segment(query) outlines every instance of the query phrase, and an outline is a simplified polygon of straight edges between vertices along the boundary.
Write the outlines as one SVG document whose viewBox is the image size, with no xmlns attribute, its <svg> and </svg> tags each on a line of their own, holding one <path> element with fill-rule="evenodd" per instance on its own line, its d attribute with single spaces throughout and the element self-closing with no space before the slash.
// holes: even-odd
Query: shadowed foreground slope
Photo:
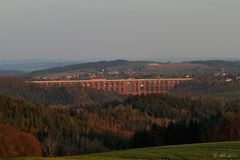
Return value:
<svg viewBox="0 0 240 160">
<path fill-rule="evenodd" d="M 145 148 L 133 149 L 118 151 L 108 152 L 96 154 L 92 154 L 79 156 L 64 157 L 42 158 L 17 158 L 13 160 L 59 160 L 57 159 L 64 160 L 89 160 L 123 160 L 144 159 L 144 160 L 148 159 L 155 160 L 153 159 L 162 160 L 181 160 L 183 159 L 198 160 L 227 159 L 233 159 L 240 160 L 240 141 L 235 141 L 233 142 L 228 142 L 206 143 L 197 144 L 183 145 L 175 145 L 171 146 L 153 147 Z"/>
</svg>

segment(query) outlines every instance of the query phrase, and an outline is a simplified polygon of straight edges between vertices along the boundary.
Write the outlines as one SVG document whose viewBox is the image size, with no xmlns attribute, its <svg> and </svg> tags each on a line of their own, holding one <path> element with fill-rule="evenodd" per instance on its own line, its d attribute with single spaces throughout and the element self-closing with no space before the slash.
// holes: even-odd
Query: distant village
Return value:
<svg viewBox="0 0 240 160">
<path fill-rule="evenodd" d="M 99 79 L 118 79 L 139 78 L 160 78 L 160 76 L 158 75 L 152 75 L 143 70 L 133 69 L 125 68 L 127 69 L 106 68 L 100 68 L 98 69 L 93 69 L 85 71 L 77 71 L 69 73 L 59 74 L 56 76 L 41 76 L 35 77 L 35 80 L 80 80 Z M 219 71 L 208 74 L 208 76 L 211 76 L 214 80 L 215 78 L 215 84 L 219 84 L 238 81 L 240 82 L 240 72 L 234 73 L 229 73 L 223 68 L 222 67 Z M 176 75 L 176 77 L 187 78 L 196 78 L 201 74 L 205 74 L 200 72 L 199 73 L 189 74 Z M 150 63 L 146 66 L 152 68 L 156 68 L 161 67 L 162 64 L 156 63 Z"/>
</svg>

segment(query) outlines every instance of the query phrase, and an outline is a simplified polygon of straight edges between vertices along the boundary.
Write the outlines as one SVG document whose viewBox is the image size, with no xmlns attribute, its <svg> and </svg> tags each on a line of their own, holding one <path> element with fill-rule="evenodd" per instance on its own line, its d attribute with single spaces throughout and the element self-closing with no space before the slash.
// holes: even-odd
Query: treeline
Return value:
<svg viewBox="0 0 240 160">
<path fill-rule="evenodd" d="M 152 117 L 163 118 L 167 118 L 171 120 L 166 126 L 153 124 L 150 129 L 144 129 L 136 131 L 133 137 L 132 142 L 132 147 L 142 147 L 162 145 L 170 145 L 177 144 L 194 143 L 216 141 L 229 141 L 240 140 L 240 98 L 233 100 L 229 100 L 222 98 L 207 98 L 205 97 L 191 98 L 169 95 L 142 95 L 138 96 L 132 96 L 127 99 L 126 104 L 134 108 L 139 110 L 140 112 L 145 113 Z"/>
<path fill-rule="evenodd" d="M 235 100 L 230 100 L 223 98 L 218 98 L 200 97 L 192 98 L 173 95 L 163 94 L 151 94 L 146 96 L 144 95 L 130 96 L 125 102 L 126 105 L 130 106 L 135 109 L 139 110 L 140 112 L 145 113 L 152 117 L 161 118 L 165 118 L 172 119 L 180 121 L 181 120 L 194 118 L 197 119 L 202 119 L 217 115 L 217 114 L 221 114 L 227 111 L 234 111 L 239 112 L 240 108 L 240 98 L 234 99 Z"/>
<path fill-rule="evenodd" d="M 126 97 L 116 93 L 104 91 L 88 88 L 87 89 L 83 87 L 75 85 L 71 86 L 72 85 L 66 86 L 60 86 L 56 85 L 45 87 L 38 85 L 30 83 L 27 79 L 16 77 L 0 77 L 0 94 L 6 95 L 12 97 L 25 100 L 32 103 L 37 104 L 52 104 L 54 105 L 59 104 L 77 105 L 100 104 L 104 104 L 106 103 L 115 105 L 120 103 L 118 102 Z"/>
<path fill-rule="evenodd" d="M 23 79 L 6 77 L 1 79 L 0 88 L 0 127 L 2 131 L 0 133 L 0 157 L 25 156 L 36 156 L 40 155 L 47 156 L 77 155 L 78 154 L 137 147 L 202 142 L 236 140 L 240 140 L 240 121 L 239 117 L 240 109 L 240 98 L 233 99 L 198 97 L 193 98 L 166 94 L 160 94 L 140 95 L 124 97 L 114 94 L 80 88 L 74 86 L 64 87 L 58 86 L 48 87 L 42 87 L 30 84 Z M 12 137 L 16 137 L 17 141 L 13 142 Z M 23 146 L 22 151 L 19 146 Z"/>
<path fill-rule="evenodd" d="M 30 156 L 42 156 L 42 150 L 39 142 L 32 134 L 20 131 L 13 127 L 7 124 L 4 124 L 6 125 L 0 123 L 0 157 L 8 157 L 13 156 L 11 157 Z"/>
<path fill-rule="evenodd" d="M 22 100 L 14 99 L 1 95 L 0 96 L 0 124 L 8 125 L 22 132 L 24 132 L 36 137 L 41 145 L 43 156 L 69 155 L 103 151 L 117 149 L 128 148 L 130 145 L 130 138 L 136 129 L 145 128 L 152 125 L 154 123 L 154 119 L 135 110 L 129 107 L 121 106 L 113 107 L 105 107 L 94 105 L 82 107 L 55 106 L 43 105 L 35 105 L 25 102 Z M 5 132 L 0 132 L 0 143 L 5 143 L 3 133 Z M 0 147 L 0 150 L 7 152 L 0 154 L 2 156 L 9 152 Z M 19 145 L 17 140 L 13 145 Z M 0 144 L 1 147 L 4 147 L 4 144 Z M 24 153 L 20 156 L 28 155 Z M 14 156 L 14 154 L 9 154 L 9 156 Z M 25 152 L 29 152 L 27 148 Z M 13 141 L 8 142 L 13 143 Z"/>
<path fill-rule="evenodd" d="M 229 112 L 222 115 L 220 114 L 206 119 L 200 120 L 192 119 L 187 121 L 187 120 L 174 123 L 172 122 L 166 126 L 160 126 L 155 124 L 149 129 L 145 129 L 135 132 L 132 141 L 132 147 L 147 147 L 151 146 L 170 145 L 182 144 L 195 143 L 207 142 L 220 141 L 240 141 L 240 113 Z"/>
</svg>

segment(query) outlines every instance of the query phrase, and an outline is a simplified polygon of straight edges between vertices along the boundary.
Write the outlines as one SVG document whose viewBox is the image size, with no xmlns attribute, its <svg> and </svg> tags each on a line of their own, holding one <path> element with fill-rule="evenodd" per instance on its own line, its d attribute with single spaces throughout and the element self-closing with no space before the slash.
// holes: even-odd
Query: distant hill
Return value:
<svg viewBox="0 0 240 160">
<path fill-rule="evenodd" d="M 191 61 L 188 63 L 197 64 L 203 64 L 208 66 L 210 71 L 215 71 L 219 69 L 221 69 L 225 71 L 236 72 L 238 72 L 240 69 L 240 62 L 239 60 L 233 61 L 216 60 L 208 60 L 202 61 L 203 60 L 199 61 Z"/>
<path fill-rule="evenodd" d="M 53 73 L 62 72 L 66 72 L 76 70 L 91 68 L 98 68 L 113 67 L 123 65 L 125 65 L 129 62 L 125 60 L 117 60 L 115 61 L 106 61 L 92 62 L 77 64 L 64 66 L 58 67 L 56 67 L 48 69 L 39 70 L 31 72 L 32 75 L 41 74 Z"/>
<path fill-rule="evenodd" d="M 38 70 L 50 68 L 59 66 L 63 66 L 67 65 L 76 64 L 76 62 L 68 62 L 46 61 L 31 61 L 27 62 L 23 61 L 24 62 L 20 61 L 21 62 L 12 63 L 14 62 L 5 63 L 1 63 L 0 66 L 0 70 L 14 70 L 26 72 L 31 72 L 35 70 Z"/>
<path fill-rule="evenodd" d="M 192 74 L 202 72 L 214 72 L 225 71 L 233 73 L 234 72 L 238 72 L 240 69 L 240 61 L 225 61 L 219 60 L 197 61 L 190 61 L 179 63 L 174 63 L 168 62 L 166 63 L 150 61 L 138 61 L 116 60 L 111 61 L 103 61 L 83 63 L 78 64 L 66 65 L 45 69 L 37 70 L 32 72 L 27 75 L 31 77 L 43 76 L 54 75 L 52 79 L 58 78 L 70 75 L 83 73 L 82 74 L 94 73 L 96 74 L 102 71 L 102 69 L 105 69 L 105 79 L 107 73 L 113 71 L 117 71 L 123 74 L 117 78 L 130 78 L 134 77 L 140 78 L 144 77 L 171 76 Z M 131 71 L 135 75 L 127 74 Z M 124 71 L 129 72 L 127 73 L 123 73 Z"/>
<path fill-rule="evenodd" d="M 150 63 L 154 63 L 150 61 L 136 61 L 118 60 L 114 60 L 112 61 L 105 61 L 91 62 L 76 64 L 63 66 L 59 67 L 55 67 L 47 69 L 39 70 L 34 71 L 28 74 L 30 77 L 43 76 L 52 74 L 67 73 L 74 73 L 83 71 L 87 73 L 90 71 L 95 72 L 102 71 L 102 69 L 108 69 L 108 71 L 112 69 L 115 70 L 123 70 L 128 69 L 135 70 L 140 68 L 138 67 L 142 67 L 145 66 Z"/>
<path fill-rule="evenodd" d="M 27 74 L 25 72 L 16 70 L 0 70 L 0 76 L 21 76 Z"/>
</svg>

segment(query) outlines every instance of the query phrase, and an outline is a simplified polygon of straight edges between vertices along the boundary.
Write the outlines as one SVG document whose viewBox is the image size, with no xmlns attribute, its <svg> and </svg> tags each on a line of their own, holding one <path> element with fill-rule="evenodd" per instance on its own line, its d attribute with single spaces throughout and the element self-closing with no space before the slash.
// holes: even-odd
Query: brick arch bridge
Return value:
<svg viewBox="0 0 240 160">
<path fill-rule="evenodd" d="M 168 91 L 172 89 L 177 85 L 182 82 L 192 80 L 192 78 L 162 78 L 158 79 L 111 79 L 113 80 L 105 79 L 101 79 L 81 80 L 61 80 L 41 81 L 31 81 L 31 83 L 37 84 L 45 86 L 58 85 L 79 85 L 83 87 L 88 87 L 95 88 L 101 90 L 113 91 L 117 92 L 121 94 L 131 94 L 135 95 L 137 94 L 158 93 L 163 93 Z"/>
</svg>

